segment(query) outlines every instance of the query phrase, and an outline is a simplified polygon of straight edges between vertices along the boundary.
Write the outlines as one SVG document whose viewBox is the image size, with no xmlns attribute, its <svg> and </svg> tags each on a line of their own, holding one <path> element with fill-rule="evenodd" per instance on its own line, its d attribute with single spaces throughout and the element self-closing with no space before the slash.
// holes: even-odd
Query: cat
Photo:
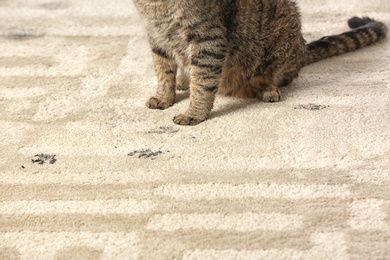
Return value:
<svg viewBox="0 0 390 260">
<path fill-rule="evenodd" d="M 266 102 L 275 102 L 281 99 L 279 87 L 287 85 L 297 76 L 300 69 L 304 66 L 323 59 L 359 49 L 384 39 L 387 34 L 387 27 L 383 23 L 367 17 L 353 17 L 347 21 L 351 30 L 337 35 L 327 36 L 307 44 L 301 33 L 301 20 L 299 11 L 295 1 L 289 0 L 133 0 L 146 26 L 158 83 L 156 94 L 146 102 L 146 106 L 152 109 L 166 109 L 174 104 L 177 90 L 190 89 L 190 105 L 186 112 L 174 117 L 173 122 L 180 125 L 195 125 L 207 119 L 212 108 L 217 93 L 244 98 L 257 98 Z"/>
</svg>

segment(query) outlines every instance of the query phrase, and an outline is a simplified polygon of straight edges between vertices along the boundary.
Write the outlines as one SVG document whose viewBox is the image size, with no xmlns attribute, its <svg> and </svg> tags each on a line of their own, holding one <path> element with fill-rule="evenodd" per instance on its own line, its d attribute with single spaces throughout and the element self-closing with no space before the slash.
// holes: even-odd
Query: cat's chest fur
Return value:
<svg viewBox="0 0 390 260">
<path fill-rule="evenodd" d="M 149 22 L 148 29 L 150 40 L 158 42 L 161 47 L 167 50 L 169 50 L 174 57 L 180 57 L 189 55 L 189 46 L 188 41 L 189 29 L 185 29 L 189 26 L 186 23 L 179 21 L 183 19 L 174 15 L 171 19 L 153 20 Z"/>
<path fill-rule="evenodd" d="M 146 25 L 149 39 L 153 44 L 156 43 L 163 49 L 168 50 L 175 59 L 181 60 L 189 58 L 190 54 L 189 43 L 191 35 L 195 33 L 192 26 L 208 18 L 204 13 L 204 6 L 201 5 L 201 0 L 197 1 L 189 1 L 179 4 L 174 1 L 162 1 L 145 1 L 141 3 L 141 1 L 134 1 L 144 20 Z"/>
</svg>

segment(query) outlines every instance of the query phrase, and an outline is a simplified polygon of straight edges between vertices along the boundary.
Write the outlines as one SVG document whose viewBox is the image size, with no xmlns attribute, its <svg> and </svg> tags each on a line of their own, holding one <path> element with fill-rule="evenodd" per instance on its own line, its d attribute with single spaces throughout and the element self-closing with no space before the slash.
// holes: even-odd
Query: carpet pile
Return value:
<svg viewBox="0 0 390 260">
<path fill-rule="evenodd" d="M 290 86 L 282 89 L 282 102 L 268 104 L 253 100 L 242 100 L 218 96 L 209 120 L 194 127 L 182 127 L 172 124 L 173 116 L 184 111 L 189 103 L 188 93 L 178 93 L 178 103 L 166 111 L 148 110 L 144 103 L 155 91 L 156 79 L 143 24 L 131 0 L 0 0 L 0 259 L 390 259 L 390 46 L 387 40 L 357 52 L 325 60 L 304 68 Z M 346 20 L 353 16 L 369 16 L 390 25 L 390 1 L 330 0 L 298 0 L 302 15 L 304 36 L 308 41 L 347 30 Z"/>
</svg>

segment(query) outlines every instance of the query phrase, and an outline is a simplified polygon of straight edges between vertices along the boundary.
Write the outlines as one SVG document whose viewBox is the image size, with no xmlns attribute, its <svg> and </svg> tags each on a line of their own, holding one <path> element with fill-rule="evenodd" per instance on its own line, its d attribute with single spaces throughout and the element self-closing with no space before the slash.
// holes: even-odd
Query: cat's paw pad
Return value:
<svg viewBox="0 0 390 260">
<path fill-rule="evenodd" d="M 189 116 L 185 114 L 181 114 L 176 116 L 175 116 L 173 120 L 174 123 L 180 125 L 196 125 L 200 123 L 206 119 L 201 119 Z"/>
<path fill-rule="evenodd" d="M 151 109 L 158 109 L 163 110 L 168 108 L 173 105 L 173 102 L 168 102 L 162 99 L 156 97 L 152 97 L 146 102 L 146 106 Z"/>
<path fill-rule="evenodd" d="M 281 98 L 281 94 L 279 88 L 275 87 L 270 88 L 266 89 L 265 90 L 261 92 L 259 98 L 264 102 L 276 102 L 280 100 Z"/>
</svg>

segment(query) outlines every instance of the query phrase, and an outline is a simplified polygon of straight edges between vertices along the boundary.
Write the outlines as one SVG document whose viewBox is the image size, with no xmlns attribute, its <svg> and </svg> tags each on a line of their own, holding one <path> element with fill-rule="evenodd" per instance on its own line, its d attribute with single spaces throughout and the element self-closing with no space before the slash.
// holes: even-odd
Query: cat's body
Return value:
<svg viewBox="0 0 390 260">
<path fill-rule="evenodd" d="M 352 30 L 339 35 L 326 37 L 306 45 L 301 33 L 300 15 L 294 2 L 290 0 L 168 0 L 133 0 L 145 21 L 158 79 L 157 94 L 148 100 L 147 107 L 155 109 L 165 109 L 174 104 L 177 89 L 190 89 L 191 101 L 186 113 L 176 116 L 173 122 L 183 125 L 195 125 L 205 120 L 212 108 L 216 93 L 246 98 L 258 98 L 267 102 L 279 101 L 280 97 L 278 86 L 289 84 L 304 65 L 326 58 L 364 47 L 386 37 L 387 29 L 383 23 L 366 18 L 353 18 L 348 22 Z"/>
</svg>

